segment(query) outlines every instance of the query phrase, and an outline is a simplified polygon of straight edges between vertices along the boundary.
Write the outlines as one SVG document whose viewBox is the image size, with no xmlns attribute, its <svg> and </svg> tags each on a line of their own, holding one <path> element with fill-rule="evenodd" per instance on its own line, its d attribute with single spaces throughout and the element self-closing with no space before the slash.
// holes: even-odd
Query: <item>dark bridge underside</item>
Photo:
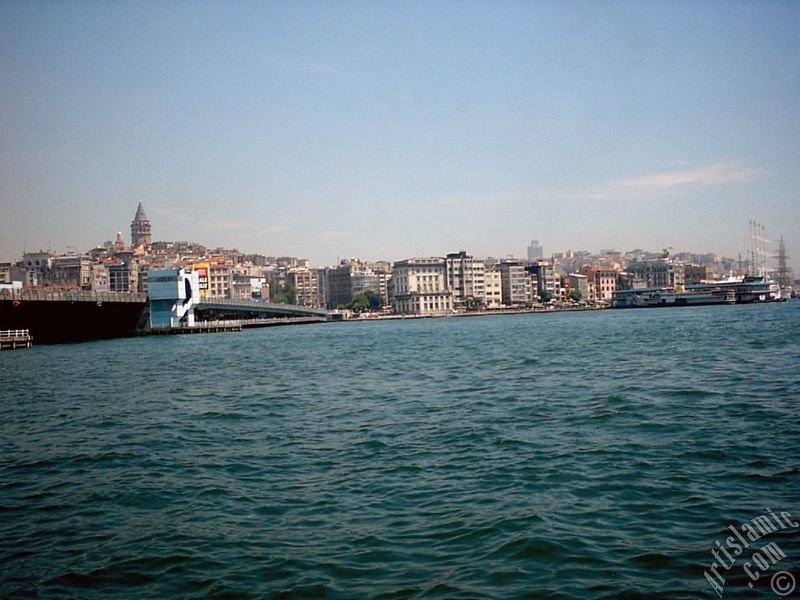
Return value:
<svg viewBox="0 0 800 600">
<path fill-rule="evenodd" d="M 36 289 L 11 292 L 0 292 L 0 329 L 28 329 L 35 344 L 83 341 L 132 336 L 147 325 L 146 297 L 142 294 L 78 292 L 48 292 Z M 233 320 L 302 317 L 327 318 L 325 311 L 298 306 L 223 299 L 214 299 L 201 302 L 195 310 L 198 320 Z"/>
<path fill-rule="evenodd" d="M 34 344 L 45 344 L 115 338 L 133 335 L 136 331 L 145 308 L 145 302 L 60 301 L 48 301 L 24 300 L 20 301 L 0 300 L 0 329 L 29 329 Z"/>
</svg>

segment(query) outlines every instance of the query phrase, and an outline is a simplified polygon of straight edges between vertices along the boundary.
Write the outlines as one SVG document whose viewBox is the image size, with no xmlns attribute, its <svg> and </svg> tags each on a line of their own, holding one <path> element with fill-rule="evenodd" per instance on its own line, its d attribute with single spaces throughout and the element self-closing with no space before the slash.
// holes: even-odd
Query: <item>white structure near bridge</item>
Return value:
<svg viewBox="0 0 800 600">
<path fill-rule="evenodd" d="M 148 293 L 150 309 L 150 328 L 158 328 L 187 326 L 191 327 L 195 325 L 194 309 L 200 299 L 199 276 L 197 271 L 186 271 L 182 269 L 162 269 L 148 271 Z"/>
<path fill-rule="evenodd" d="M 195 312 L 200 311 L 198 315 L 201 320 L 209 318 L 224 321 L 280 318 L 285 319 L 327 320 L 327 311 L 302 306 L 207 296 L 201 298 L 200 287 L 200 274 L 198 270 L 187 271 L 183 269 L 172 268 L 148 271 L 148 291 L 150 314 L 150 328 L 155 329 L 192 327 L 196 325 Z"/>
</svg>

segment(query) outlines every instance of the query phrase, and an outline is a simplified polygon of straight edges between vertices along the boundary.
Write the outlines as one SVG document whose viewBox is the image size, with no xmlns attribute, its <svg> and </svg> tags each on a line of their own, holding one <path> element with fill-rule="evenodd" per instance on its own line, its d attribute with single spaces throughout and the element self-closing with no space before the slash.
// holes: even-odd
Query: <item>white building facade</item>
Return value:
<svg viewBox="0 0 800 600">
<path fill-rule="evenodd" d="M 500 271 L 492 269 L 493 270 L 486 270 L 484 278 L 484 305 L 488 308 L 500 308 L 502 305 L 502 284 Z"/>
<path fill-rule="evenodd" d="M 392 274 L 393 302 L 394 309 L 397 314 L 416 315 L 427 316 L 448 314 L 453 312 L 453 295 L 446 282 L 446 263 L 444 258 L 413 258 L 394 263 Z"/>
<path fill-rule="evenodd" d="M 200 295 L 199 284 L 199 275 L 197 271 L 188 272 L 183 269 L 161 269 L 148 271 L 148 297 L 150 309 L 150 325 L 154 328 L 173 328 L 194 325 L 194 309 Z"/>
</svg>

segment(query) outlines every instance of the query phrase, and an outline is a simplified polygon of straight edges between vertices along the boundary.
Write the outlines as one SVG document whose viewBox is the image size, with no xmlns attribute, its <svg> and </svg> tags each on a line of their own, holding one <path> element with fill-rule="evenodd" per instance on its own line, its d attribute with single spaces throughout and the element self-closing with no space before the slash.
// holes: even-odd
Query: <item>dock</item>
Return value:
<svg viewBox="0 0 800 600">
<path fill-rule="evenodd" d="M 211 333 L 242 332 L 242 325 L 239 323 L 226 323 L 220 322 L 218 323 L 200 323 L 191 327 L 161 328 L 154 328 L 145 330 L 138 332 L 138 335 L 150 336 L 153 335 L 174 335 Z"/>
<path fill-rule="evenodd" d="M 11 349 L 31 348 L 32 346 L 33 339 L 28 329 L 16 329 L 12 330 L 0 330 L 0 350 Z"/>
<path fill-rule="evenodd" d="M 140 331 L 138 335 L 146 336 L 155 335 L 180 335 L 185 334 L 208 333 L 240 332 L 244 329 L 318 323 L 324 323 L 328 319 L 318 316 L 308 317 L 290 317 L 208 321 L 197 322 L 194 326 L 172 327 L 162 327 L 152 328 Z"/>
</svg>

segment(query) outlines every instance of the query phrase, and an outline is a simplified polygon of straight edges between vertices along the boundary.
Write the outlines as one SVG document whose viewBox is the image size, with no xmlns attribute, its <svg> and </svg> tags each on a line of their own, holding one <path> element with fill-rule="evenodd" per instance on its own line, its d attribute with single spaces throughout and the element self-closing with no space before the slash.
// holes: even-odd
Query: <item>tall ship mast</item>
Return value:
<svg viewBox="0 0 800 600">
<path fill-rule="evenodd" d="M 790 291 L 792 287 L 792 271 L 788 264 L 789 257 L 787 253 L 783 235 L 781 235 L 779 243 L 777 255 L 778 269 L 777 277 L 779 285 L 781 289 Z"/>
<path fill-rule="evenodd" d="M 752 276 L 767 277 L 767 259 L 765 226 L 750 219 L 749 223 L 748 258 L 748 275 Z"/>
</svg>

